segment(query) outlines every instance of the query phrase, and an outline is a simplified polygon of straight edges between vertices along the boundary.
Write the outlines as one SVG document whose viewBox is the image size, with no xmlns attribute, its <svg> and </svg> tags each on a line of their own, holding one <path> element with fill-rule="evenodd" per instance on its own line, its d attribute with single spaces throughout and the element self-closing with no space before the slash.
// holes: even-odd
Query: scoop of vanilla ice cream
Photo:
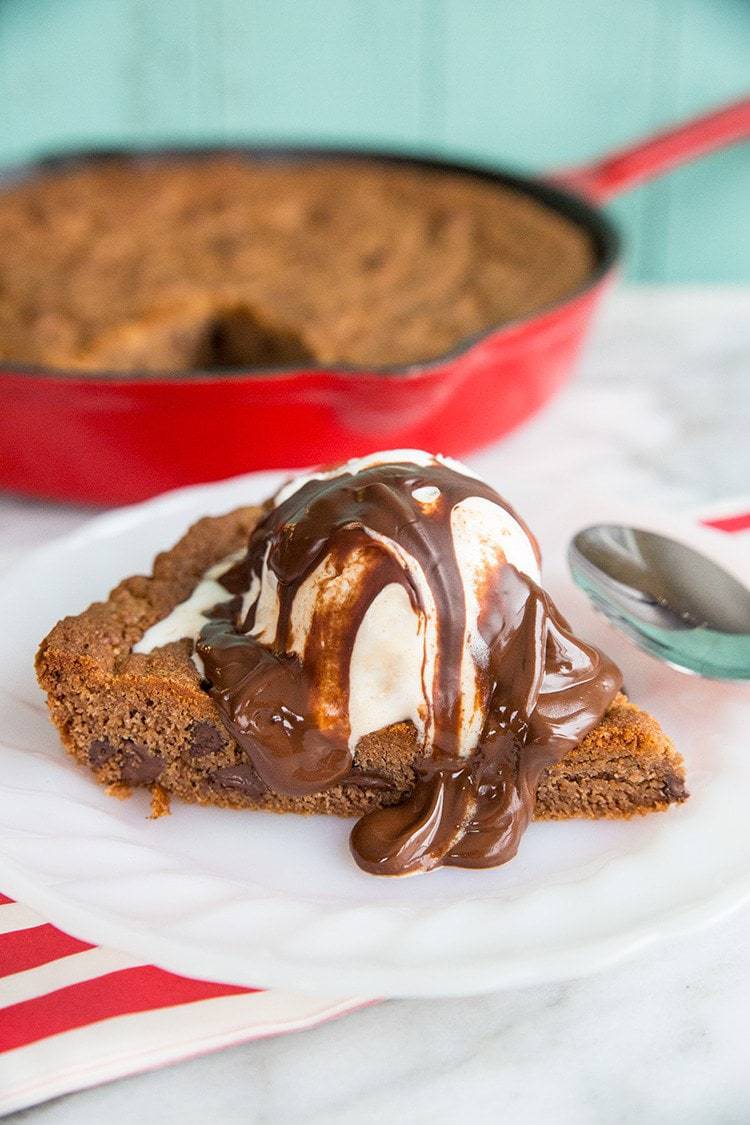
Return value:
<svg viewBox="0 0 750 1125">
<path fill-rule="evenodd" d="M 438 645 L 436 611 L 428 577 L 400 543 L 372 532 L 372 537 L 408 573 L 411 584 L 420 592 L 421 610 L 414 607 L 404 586 L 392 581 L 375 595 L 358 626 L 351 651 L 348 696 L 336 682 L 316 684 L 316 718 L 322 729 L 343 722 L 348 725 L 350 747 L 353 751 L 362 736 L 401 721 L 412 721 L 427 751 L 433 738 L 432 692 Z M 485 720 L 485 703 L 477 681 L 488 660 L 486 646 L 479 629 L 481 601 L 491 588 L 492 576 L 506 562 L 539 583 L 540 573 L 535 546 L 526 530 L 505 507 L 482 496 L 470 496 L 454 506 L 450 518 L 452 544 L 461 577 L 466 608 L 461 662 L 460 753 L 467 755 L 476 747 Z M 315 614 L 324 608 L 329 619 L 344 615 L 367 569 L 362 552 L 356 549 L 335 572 L 327 556 L 297 590 L 290 619 L 290 649 L 302 659 Z M 311 480 L 330 479 L 381 464 L 406 463 L 422 467 L 438 463 L 465 477 L 477 479 L 474 473 L 460 462 L 416 450 L 393 450 L 355 459 L 331 469 L 296 478 L 283 487 L 273 501 L 277 507 Z M 245 596 L 245 611 L 255 606 L 252 634 L 262 644 L 273 644 L 280 609 L 276 578 L 265 559 L 260 579 Z M 438 488 L 423 485 L 412 493 L 427 521 L 440 499 Z"/>
</svg>

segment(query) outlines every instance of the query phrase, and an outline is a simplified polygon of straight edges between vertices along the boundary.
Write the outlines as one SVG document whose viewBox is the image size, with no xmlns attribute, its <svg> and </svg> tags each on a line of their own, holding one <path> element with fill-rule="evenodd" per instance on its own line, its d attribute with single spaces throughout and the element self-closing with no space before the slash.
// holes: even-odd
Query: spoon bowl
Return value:
<svg viewBox="0 0 750 1125">
<path fill-rule="evenodd" d="M 692 547 L 664 535 L 627 526 L 603 524 L 579 531 L 570 543 L 568 559 L 573 578 L 599 611 L 647 652 L 678 669 L 713 679 L 750 680 L 750 590 L 716 563 Z"/>
</svg>

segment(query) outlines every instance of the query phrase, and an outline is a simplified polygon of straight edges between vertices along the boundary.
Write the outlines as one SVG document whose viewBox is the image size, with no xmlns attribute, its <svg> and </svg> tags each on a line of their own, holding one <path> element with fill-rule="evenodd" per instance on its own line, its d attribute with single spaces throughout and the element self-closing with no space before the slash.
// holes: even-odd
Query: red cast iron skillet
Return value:
<svg viewBox="0 0 750 1125">
<path fill-rule="evenodd" d="M 569 377 L 595 307 L 615 272 L 619 251 L 618 233 L 597 205 L 618 192 L 704 153 L 750 136 L 750 97 L 589 165 L 541 180 L 468 166 L 364 151 L 248 149 L 253 159 L 360 158 L 448 170 L 510 186 L 567 216 L 590 234 L 597 262 L 585 285 L 555 305 L 513 323 L 491 328 L 457 345 L 449 354 L 408 366 L 377 369 L 315 365 L 269 370 L 212 370 L 166 377 L 75 373 L 0 365 L 0 487 L 19 493 L 86 503 L 109 504 L 136 501 L 167 489 L 263 468 L 294 467 L 342 459 L 379 448 L 418 447 L 459 456 L 502 436 L 529 418 Z M 38 164 L 32 172 L 65 166 L 65 157 Z"/>
</svg>

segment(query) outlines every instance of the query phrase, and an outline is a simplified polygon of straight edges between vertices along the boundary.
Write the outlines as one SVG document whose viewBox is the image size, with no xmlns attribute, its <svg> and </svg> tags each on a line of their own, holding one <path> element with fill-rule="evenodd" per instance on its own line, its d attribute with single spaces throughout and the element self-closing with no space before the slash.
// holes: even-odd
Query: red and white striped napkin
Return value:
<svg viewBox="0 0 750 1125">
<path fill-rule="evenodd" d="M 0 894 L 0 1114 L 23 1108 L 48 1098 L 250 1040 L 306 1029 L 367 1005 L 367 1000 L 304 996 L 276 990 L 249 989 L 185 978 L 146 964 L 131 956 L 90 944 L 63 933 L 27 907 Z"/>
<path fill-rule="evenodd" d="M 359 998 L 337 999 L 305 996 L 274 990 L 256 990 L 183 978 L 125 955 L 68 936 L 24 906 L 0 894 L 0 1113 L 22 1108 L 52 1097 L 247 1041 L 309 1028 L 374 1002 Z M 735 506 L 700 522 L 727 533 L 750 532 L 750 505 Z"/>
</svg>

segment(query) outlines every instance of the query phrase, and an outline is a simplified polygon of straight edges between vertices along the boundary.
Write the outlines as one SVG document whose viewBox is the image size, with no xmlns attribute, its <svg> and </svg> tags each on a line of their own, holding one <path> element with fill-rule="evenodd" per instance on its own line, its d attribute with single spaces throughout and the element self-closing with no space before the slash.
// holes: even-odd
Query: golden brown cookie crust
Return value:
<svg viewBox="0 0 750 1125">
<path fill-rule="evenodd" d="M 67 370 L 141 373 L 311 363 L 375 366 L 416 363 L 447 352 L 465 338 L 554 304 L 585 284 L 597 257 L 588 232 L 550 207 L 511 187 L 474 176 L 374 161 L 254 162 L 236 154 L 202 157 L 94 160 L 14 183 L 0 193 L 0 359 Z"/>
</svg>

